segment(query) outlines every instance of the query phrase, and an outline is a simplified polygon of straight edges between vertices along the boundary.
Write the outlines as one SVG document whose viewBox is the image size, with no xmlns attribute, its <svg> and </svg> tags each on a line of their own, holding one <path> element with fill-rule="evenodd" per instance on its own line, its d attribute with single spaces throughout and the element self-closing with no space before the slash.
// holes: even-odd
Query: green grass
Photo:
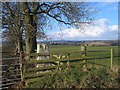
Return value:
<svg viewBox="0 0 120 90">
<path fill-rule="evenodd" d="M 118 88 L 118 83 L 117 78 L 118 80 L 117 73 L 112 72 L 114 71 L 109 70 L 109 68 L 105 68 L 98 66 L 91 66 L 91 65 L 86 67 L 87 70 L 86 71 L 82 71 L 85 69 L 80 67 L 82 66 L 78 65 L 75 65 L 77 66 L 74 66 L 69 69 L 65 69 L 61 71 L 58 73 L 50 75 L 47 75 L 43 77 L 35 79 L 36 80 L 32 83 L 31 83 L 24 87 L 27 88 Z"/>
<path fill-rule="evenodd" d="M 120 56 L 118 56 L 118 48 L 117 46 L 114 46 L 110 47 L 87 47 L 87 57 L 88 57 L 86 61 L 87 61 L 87 72 L 86 70 L 85 72 L 83 67 L 82 69 L 81 60 L 74 61 L 70 61 L 71 67 L 69 70 L 64 68 L 63 70 L 58 73 L 50 75 L 46 75 L 42 77 L 33 79 L 27 79 L 27 83 L 28 82 L 34 81 L 33 82 L 24 87 L 27 88 L 101 88 L 117 88 L 118 81 L 117 72 L 110 70 L 110 49 L 113 48 L 114 50 L 114 68 L 117 69 L 118 69 L 118 59 Z M 80 51 L 81 47 L 79 46 L 60 45 L 51 45 L 50 48 L 50 53 L 69 53 L 71 52 L 70 58 L 76 58 L 76 59 L 81 57 L 81 55 Z M 80 52 L 78 53 L 73 53 L 75 52 Z M 27 74 L 28 76 L 30 75 L 28 74 Z M 65 62 L 64 63 L 65 65 Z"/>
<path fill-rule="evenodd" d="M 117 68 L 118 68 L 118 46 L 110 46 L 108 47 L 87 47 L 87 57 L 90 58 L 86 61 L 91 62 L 92 62 L 92 63 L 101 65 L 110 67 L 110 63 L 111 51 L 109 50 L 114 49 L 114 67 Z M 79 52 L 81 48 L 81 46 L 77 46 L 63 45 L 51 45 L 50 48 L 50 52 L 52 53 L 56 53 L 54 52 L 59 53 L 64 53 L 67 52 L 65 53 L 69 52 L 67 53 L 72 52 Z M 81 57 L 81 54 L 79 53 L 72 53 L 70 57 L 73 58 Z"/>
</svg>

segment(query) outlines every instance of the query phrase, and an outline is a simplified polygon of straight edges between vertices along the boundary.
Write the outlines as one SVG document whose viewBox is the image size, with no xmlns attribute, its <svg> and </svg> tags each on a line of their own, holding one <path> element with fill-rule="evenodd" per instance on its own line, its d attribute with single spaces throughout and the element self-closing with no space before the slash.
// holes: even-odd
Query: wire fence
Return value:
<svg viewBox="0 0 120 90">
<path fill-rule="evenodd" d="M 62 52 L 52 53 L 54 52 L 48 53 L 38 53 L 26 54 L 28 55 L 23 54 L 23 52 L 20 53 L 20 57 L 12 58 L 4 58 L 0 60 L 6 61 L 6 60 L 10 62 L 9 64 L 5 62 L 2 62 L 2 66 L 3 68 L 2 73 L 7 74 L 7 72 L 13 72 L 13 74 L 10 74 L 9 77 L 12 77 L 17 76 L 17 79 L 13 78 L 4 78 L 11 82 L 16 80 L 25 82 L 26 86 L 27 85 L 32 82 L 36 81 L 36 79 L 45 75 L 54 74 L 55 74 L 62 70 L 66 68 L 68 69 L 72 66 L 79 65 L 85 66 L 90 64 L 94 65 L 98 65 L 107 67 L 111 67 L 111 70 L 113 67 L 117 68 L 118 58 L 119 56 L 117 54 L 118 52 L 116 50 L 112 49 L 107 49 L 93 50 L 90 48 L 85 47 L 87 48 L 82 47 L 85 48 L 81 51 L 72 51 L 68 53 L 67 52 L 61 53 Z M 37 60 L 37 57 L 42 57 L 41 56 L 47 57 L 47 56 L 51 58 L 44 60 Z M 33 58 L 31 60 L 27 60 L 23 57 L 27 57 L 25 56 Z M 1 87 L 3 87 L 4 86 L 3 81 Z M 14 59 L 17 60 L 17 62 L 15 61 L 13 64 Z M 80 61 L 79 63 L 76 61 Z M 15 68 L 12 67 L 14 66 Z M 1 78 L 3 78 L 2 76 Z M 10 82 L 9 84 L 11 84 Z M 5 68 L 6 67 L 8 68 Z"/>
<path fill-rule="evenodd" d="M 91 57 L 86 61 L 88 62 L 95 65 L 100 65 L 101 66 L 113 68 L 113 67 L 114 66 L 114 68 L 118 69 L 118 59 L 120 56 L 118 55 L 118 51 L 114 49 L 107 49 L 105 50 L 100 50 L 95 53 L 96 52 L 88 52 L 90 51 L 86 52 L 89 54 L 86 56 Z M 112 64 L 113 65 L 112 67 L 111 64 L 111 57 L 113 57 L 112 60 Z M 111 51 L 112 50 L 114 51 Z"/>
</svg>

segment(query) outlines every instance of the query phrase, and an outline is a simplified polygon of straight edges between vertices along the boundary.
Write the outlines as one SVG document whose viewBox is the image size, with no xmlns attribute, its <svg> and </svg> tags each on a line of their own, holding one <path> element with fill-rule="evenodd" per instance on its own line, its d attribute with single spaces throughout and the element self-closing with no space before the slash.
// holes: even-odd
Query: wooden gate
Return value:
<svg viewBox="0 0 120 90">
<path fill-rule="evenodd" d="M 13 57 L 11 58 L 1 58 L 0 61 L 0 89 L 10 88 L 12 84 L 13 85 L 16 83 L 18 83 L 18 81 L 21 81 L 21 74 L 20 61 L 20 57 Z"/>
</svg>

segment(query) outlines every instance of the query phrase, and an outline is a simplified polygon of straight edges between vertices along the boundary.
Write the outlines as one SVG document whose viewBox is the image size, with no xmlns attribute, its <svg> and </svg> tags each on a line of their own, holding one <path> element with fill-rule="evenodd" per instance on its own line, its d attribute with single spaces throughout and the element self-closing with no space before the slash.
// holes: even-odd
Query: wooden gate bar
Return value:
<svg viewBox="0 0 120 90">
<path fill-rule="evenodd" d="M 14 78 L 14 76 L 21 76 L 21 72 L 20 72 L 21 71 L 20 68 L 21 66 L 20 66 L 20 63 L 22 66 L 21 61 L 22 59 L 20 57 L 12 57 L 12 58 L 1 58 L 1 61 L 5 61 L 6 63 L 3 64 L 3 63 L 0 66 L 6 68 L 6 70 L 0 69 L 2 71 L 0 71 L 0 74 L 2 74 L 2 75 L 0 75 L 0 89 L 6 89 L 6 88 L 9 88 L 11 85 L 14 85 L 14 83 L 16 83 L 22 79 L 20 77 L 17 77 L 17 79 Z M 8 76 L 7 77 L 5 76 L 7 72 L 8 73 L 7 70 L 9 71 L 9 73 L 13 72 L 13 71 L 15 72 L 18 71 L 19 73 L 18 74 L 12 74 Z M 16 62 L 13 64 L 13 63 L 7 63 L 7 61 L 10 62 L 9 60 L 19 60 L 19 62 Z M 17 69 L 15 68 L 15 69 L 10 69 L 10 70 L 8 69 L 7 68 L 10 68 L 12 66 L 12 67 L 17 66 Z M 4 73 L 5 75 L 3 75 Z M 20 73 L 20 74 L 19 73 Z"/>
</svg>

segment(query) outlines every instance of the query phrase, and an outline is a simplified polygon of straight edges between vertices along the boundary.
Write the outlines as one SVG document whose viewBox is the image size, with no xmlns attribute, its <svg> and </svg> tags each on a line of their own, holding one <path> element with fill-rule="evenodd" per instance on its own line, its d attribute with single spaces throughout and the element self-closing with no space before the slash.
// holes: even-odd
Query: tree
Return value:
<svg viewBox="0 0 120 90">
<path fill-rule="evenodd" d="M 2 41 L 3 41 L 2 44 L 2 57 L 6 57 L 4 58 L 9 57 L 11 57 L 17 54 L 16 53 L 15 51 L 16 49 L 16 38 L 13 37 L 15 36 L 7 35 L 8 36 L 4 37 Z"/>
<path fill-rule="evenodd" d="M 15 41 L 16 49 L 16 54 L 19 53 L 21 52 L 19 51 L 23 51 L 23 42 L 22 44 L 23 41 L 22 36 L 24 27 L 23 29 L 23 27 L 22 16 L 21 11 L 19 7 L 20 7 L 20 3 L 14 3 L 4 2 L 6 3 L 2 3 L 2 10 L 3 8 L 2 13 L 2 25 L 4 29 L 3 33 L 4 37 L 14 37 L 14 39 L 11 39 Z"/>
<path fill-rule="evenodd" d="M 23 50 L 22 35 L 24 31 L 25 25 L 24 23 L 23 25 L 23 21 L 24 17 L 23 19 L 23 14 L 21 13 L 22 11 L 20 7 L 20 3 L 13 3 L 5 2 L 7 3 L 3 3 L 3 9 L 2 14 L 3 14 L 2 16 L 3 20 L 2 25 L 4 29 L 3 33 L 4 37 L 9 37 L 10 35 L 16 38 L 16 45 L 18 53 Z M 34 15 L 33 18 L 34 20 L 32 22 L 34 27 L 30 26 L 27 26 L 34 30 L 35 33 L 32 33 L 31 39 L 32 38 L 34 39 L 30 40 L 32 41 L 30 42 L 35 44 L 31 46 L 35 49 L 37 48 L 36 45 L 37 44 L 36 39 L 37 22 L 37 20 L 38 16 L 36 15 Z M 29 48 L 28 44 L 26 44 L 28 48 L 27 50 L 30 50 Z M 40 22 L 38 25 L 41 24 Z M 28 41 L 26 40 L 25 40 L 26 42 Z M 27 33 L 26 36 L 27 38 Z M 31 50 L 32 51 L 33 51 L 35 50 Z"/>
<path fill-rule="evenodd" d="M 26 45 L 27 49 L 26 47 L 27 54 L 35 51 L 34 45 L 36 44 L 32 43 L 35 39 L 36 40 L 35 38 L 31 38 L 33 35 L 32 34 L 36 35 L 36 31 L 38 30 L 34 29 L 31 28 L 35 28 L 35 25 L 33 24 L 34 18 L 33 20 L 34 15 L 36 15 L 41 16 L 40 20 L 43 17 L 52 18 L 59 22 L 61 22 L 65 24 L 72 25 L 77 27 L 78 25 L 78 23 L 86 23 L 86 21 L 90 20 L 90 16 L 94 13 L 94 10 L 90 8 L 89 7 L 89 3 L 79 2 L 80 3 L 74 2 L 35 2 L 37 3 L 29 2 L 21 2 L 21 5 L 22 11 L 24 15 L 25 30 L 26 34 Z"/>
<path fill-rule="evenodd" d="M 26 52 L 27 54 L 35 52 L 36 44 L 36 38 L 38 30 L 39 27 L 40 32 L 41 31 L 44 30 L 44 26 L 48 24 L 48 20 L 52 20 L 50 19 L 52 18 L 56 21 L 63 23 L 67 25 L 71 25 L 77 27 L 81 24 L 79 23 L 89 23 L 87 22 L 91 19 L 91 15 L 95 13 L 94 9 L 93 9 L 89 7 L 90 3 L 88 2 L 20 2 L 20 10 L 22 14 L 23 21 L 25 30 L 25 38 L 26 48 Z M 10 5 L 7 7 L 11 6 L 11 7 L 14 5 Z M 39 25 L 38 24 L 42 26 L 38 27 L 38 26 Z M 12 12 L 11 9 L 10 12 Z"/>
</svg>

